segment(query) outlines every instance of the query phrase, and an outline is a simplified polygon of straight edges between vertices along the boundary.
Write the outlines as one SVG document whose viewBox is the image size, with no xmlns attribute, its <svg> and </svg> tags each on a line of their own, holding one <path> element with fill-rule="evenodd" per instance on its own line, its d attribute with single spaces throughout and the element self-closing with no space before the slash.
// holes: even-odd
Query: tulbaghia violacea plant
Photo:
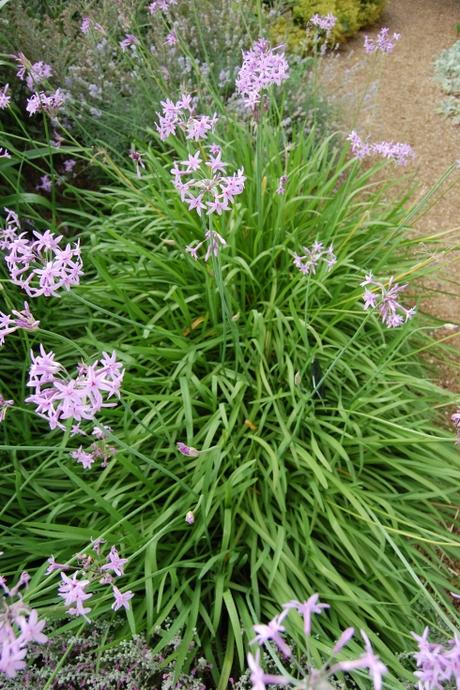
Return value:
<svg viewBox="0 0 460 690">
<path fill-rule="evenodd" d="M 23 600 L 21 589 L 27 587 L 30 577 L 27 572 L 23 572 L 20 576 L 18 581 L 14 587 L 9 588 L 5 578 L 0 576 L 0 587 L 2 591 L 0 595 L 0 672 L 11 678 L 15 677 L 18 672 L 24 669 L 26 665 L 25 658 L 27 654 L 27 648 L 30 643 L 45 644 L 48 640 L 47 636 L 42 632 L 46 622 L 39 619 L 37 611 L 29 607 Z"/>
<path fill-rule="evenodd" d="M 427 626 L 421 636 L 411 633 L 417 642 L 418 650 L 414 655 L 417 665 L 417 669 L 414 674 L 418 680 L 418 684 L 419 690 L 441 690 L 443 687 L 447 688 L 460 687 L 460 634 L 457 635 L 445 645 L 428 641 L 428 637 L 430 632 Z"/>
<path fill-rule="evenodd" d="M 1 110 L 6 109 L 9 105 L 10 103 L 11 97 L 8 93 L 9 88 L 9 84 L 5 84 L 1 89 L 0 87 L 0 108 Z"/>
<path fill-rule="evenodd" d="M 395 43 L 402 37 L 399 33 L 393 33 L 390 37 L 390 29 L 384 26 L 379 32 L 375 40 L 366 35 L 365 34 L 364 45 L 365 52 L 369 54 L 371 53 L 380 52 L 386 54 L 391 53 L 395 47 Z"/>
<path fill-rule="evenodd" d="M 111 356 L 104 352 L 101 359 L 90 365 L 82 363 L 78 366 L 76 376 L 70 376 L 62 365 L 56 361 L 54 353 L 45 351 L 44 347 L 40 344 L 40 354 L 31 353 L 31 363 L 27 385 L 33 392 L 25 401 L 36 406 L 36 413 L 48 421 L 51 429 L 57 428 L 64 429 L 64 421 L 70 419 L 77 421 L 93 420 L 98 412 L 103 408 L 116 406 L 116 402 L 110 399 L 120 397 L 120 388 L 124 374 L 124 369 L 113 352 Z"/>
<path fill-rule="evenodd" d="M 330 32 L 335 27 L 337 20 L 336 16 L 330 12 L 326 15 L 321 15 L 317 13 L 310 18 L 309 23 L 319 29 L 323 31 Z"/>
<path fill-rule="evenodd" d="M 179 100 L 174 102 L 169 99 L 161 102 L 162 108 L 162 113 L 157 113 L 158 121 L 155 125 L 161 140 L 166 140 L 169 136 L 175 135 L 179 129 L 184 132 L 186 139 L 196 141 L 203 139 L 214 129 L 218 119 L 216 113 L 212 116 L 204 115 L 194 115 L 195 108 L 192 97 L 188 94 L 183 94 Z"/>
<path fill-rule="evenodd" d="M 406 322 L 414 316 L 416 311 L 415 307 L 407 309 L 398 301 L 400 293 L 406 289 L 407 285 L 400 285 L 394 282 L 394 277 L 390 277 L 387 286 L 382 282 L 375 280 L 372 274 L 368 273 L 360 285 L 365 288 L 363 295 L 364 309 L 376 309 L 380 316 L 385 326 L 392 328 L 397 327 Z"/>
<path fill-rule="evenodd" d="M 91 541 L 90 553 L 84 552 L 74 555 L 79 565 L 75 566 L 57 563 L 53 555 L 48 560 L 47 574 L 59 572 L 61 579 L 58 589 L 58 595 L 63 599 L 68 615 L 79 616 L 90 622 L 88 615 L 92 609 L 85 603 L 93 596 L 94 592 L 88 592 L 87 588 L 97 584 L 111 587 L 114 600 L 111 608 L 116 611 L 121 608 L 128 610 L 130 599 L 135 595 L 130 591 L 122 592 L 115 584 L 116 578 L 124 576 L 124 567 L 128 560 L 121 557 L 116 547 L 112 546 L 108 554 L 104 558 L 102 554 L 104 541 L 101 537 Z"/>
<path fill-rule="evenodd" d="M 152 16 L 158 12 L 168 12 L 171 7 L 177 4 L 178 0 L 153 0 L 148 6 L 148 10 Z"/>
<path fill-rule="evenodd" d="M 4 209 L 7 213 L 6 226 L 0 230 L 0 251 L 4 252 L 4 257 L 12 282 L 22 288 L 29 297 L 48 296 L 56 296 L 60 289 L 69 289 L 73 286 L 78 284 L 83 271 L 79 242 L 73 244 L 67 243 L 65 247 L 61 246 L 62 235 L 55 235 L 49 229 L 42 233 L 33 229 L 33 239 L 29 238 L 26 232 L 21 232 L 20 224 L 17 216 L 14 212 Z"/>
<path fill-rule="evenodd" d="M 20 311 L 16 310 L 12 310 L 11 314 L 6 314 L 0 311 L 0 346 L 4 345 L 5 337 L 19 329 L 30 331 L 36 331 L 39 327 L 39 321 L 34 318 L 31 312 L 27 302 L 24 302 L 24 309 Z"/>
<path fill-rule="evenodd" d="M 244 105 L 253 111 L 260 102 L 262 91 L 273 85 L 279 85 L 289 77 L 289 66 L 283 51 L 283 45 L 272 49 L 266 39 L 258 39 L 250 50 L 243 52 L 243 62 L 236 79 L 236 87 L 238 94 L 242 97 Z"/>
<path fill-rule="evenodd" d="M 114 446 L 109 443 L 108 437 L 112 430 L 110 427 L 102 425 L 95 425 L 90 435 L 96 439 L 85 450 L 81 445 L 76 449 L 70 452 L 70 456 L 77 462 L 82 465 L 84 469 L 90 469 L 96 461 L 100 461 L 100 466 L 104 468 L 108 465 L 110 459 L 116 454 L 117 450 Z M 72 425 L 71 434 L 73 436 L 79 435 L 88 438 L 89 434 L 82 429 L 80 424 Z"/>
<path fill-rule="evenodd" d="M 222 161 L 222 152 L 218 145 L 214 144 L 209 147 L 209 154 L 204 154 L 203 160 L 199 150 L 192 154 L 184 161 L 177 161 L 171 171 L 174 185 L 183 200 L 188 206 L 189 210 L 194 210 L 200 216 L 204 213 L 209 216 L 214 213 L 219 215 L 230 209 L 235 197 L 243 192 L 245 181 L 244 170 L 240 169 L 234 175 L 224 175 L 227 164 Z M 203 244 L 207 243 L 207 249 L 204 257 L 207 262 L 212 255 L 217 256 L 221 247 L 226 246 L 226 240 L 214 230 L 210 229 L 205 232 L 205 240 L 189 245 L 186 249 L 194 259 L 198 260 L 198 251 Z"/>
<path fill-rule="evenodd" d="M 260 649 L 253 655 L 248 653 L 248 662 L 253 690 L 266 690 L 267 685 L 282 686 L 294 689 L 317 690 L 331 690 L 334 686 L 329 680 L 341 673 L 348 673 L 358 670 L 367 670 L 375 690 L 381 690 L 383 677 L 387 670 L 375 653 L 365 630 L 360 630 L 364 645 L 363 653 L 356 658 L 348 660 L 338 660 L 342 653 L 355 634 L 353 627 L 344 630 L 331 650 L 327 660 L 319 669 L 293 660 L 292 650 L 283 636 L 286 631 L 285 622 L 291 609 L 302 617 L 306 645 L 311 635 L 313 616 L 321 613 L 330 606 L 319 601 L 319 595 L 315 594 L 303 602 L 293 600 L 284 605 L 282 611 L 267 624 L 254 625 L 256 636 L 253 641 L 259 645 L 273 644 L 283 657 L 290 659 L 290 667 L 297 669 L 297 677 L 287 671 L 278 675 L 265 673 L 260 663 Z"/>
<path fill-rule="evenodd" d="M 293 260 L 294 265 L 305 275 L 315 274 L 320 262 L 323 262 L 327 267 L 328 272 L 334 266 L 337 260 L 332 245 L 327 248 L 325 248 L 322 242 L 315 241 L 310 248 L 303 247 L 304 255 L 295 254 Z"/>
<path fill-rule="evenodd" d="M 410 144 L 394 142 L 385 142 L 385 141 L 373 143 L 364 142 L 356 131 L 352 131 L 346 139 L 350 141 L 353 155 L 357 159 L 363 159 L 375 155 L 380 156 L 385 159 L 394 161 L 397 165 L 406 165 L 410 159 L 415 159 L 415 153 Z"/>
</svg>

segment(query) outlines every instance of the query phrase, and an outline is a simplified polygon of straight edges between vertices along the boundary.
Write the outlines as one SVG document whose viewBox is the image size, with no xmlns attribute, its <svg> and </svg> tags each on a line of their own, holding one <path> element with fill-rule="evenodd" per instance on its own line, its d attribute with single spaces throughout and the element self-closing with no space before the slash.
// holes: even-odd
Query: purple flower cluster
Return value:
<svg viewBox="0 0 460 690">
<path fill-rule="evenodd" d="M 365 288 L 363 295 L 364 309 L 377 309 L 385 326 L 392 328 L 397 327 L 406 322 L 415 315 L 416 310 L 415 307 L 407 309 L 398 301 L 399 295 L 408 286 L 394 283 L 394 277 L 390 277 L 387 287 L 381 282 L 374 279 L 372 273 L 366 275 L 365 279 L 360 285 Z M 377 288 L 377 291 L 369 289 L 369 287 Z"/>
<path fill-rule="evenodd" d="M 196 141 L 205 138 L 209 132 L 214 130 L 218 118 L 215 113 L 212 117 L 205 115 L 194 116 L 194 107 L 191 96 L 187 94 L 183 94 L 179 100 L 175 103 L 169 99 L 161 102 L 163 109 L 162 114 L 157 113 L 159 120 L 156 124 L 156 128 L 159 133 L 161 140 L 166 140 L 170 135 L 175 135 L 178 128 L 185 132 L 186 139 Z"/>
<path fill-rule="evenodd" d="M 107 436 L 112 431 L 110 427 L 101 425 L 93 427 L 92 435 L 97 438 L 85 451 L 81 445 L 69 454 L 71 457 L 83 466 L 84 469 L 90 469 L 97 459 L 101 461 L 101 467 L 106 467 L 109 461 L 116 453 L 117 449 L 113 446 L 109 445 L 107 441 Z M 79 435 L 86 436 L 89 435 L 81 428 L 79 424 L 72 426 L 71 436 Z"/>
<path fill-rule="evenodd" d="M 315 241 L 311 247 L 312 248 L 303 247 L 305 254 L 301 255 L 295 254 L 293 260 L 294 265 L 305 275 L 315 274 L 319 262 L 322 261 L 326 263 L 328 272 L 334 266 L 337 260 L 333 250 L 333 245 L 330 245 L 326 250 L 322 242 Z"/>
<path fill-rule="evenodd" d="M 38 85 L 47 80 L 53 75 L 52 67 L 48 64 L 42 61 L 31 63 L 21 51 L 14 56 L 18 66 L 17 75 L 19 79 L 26 82 L 27 87 L 31 91 L 35 90 Z"/>
<path fill-rule="evenodd" d="M 11 97 L 8 93 L 9 88 L 9 84 L 5 84 L 0 90 L 0 108 L 1 110 L 5 109 L 9 106 L 11 98 Z"/>
<path fill-rule="evenodd" d="M 276 192 L 278 195 L 282 195 L 285 193 L 286 189 L 286 185 L 288 181 L 288 176 L 284 175 L 279 178 L 278 185 Z"/>
<path fill-rule="evenodd" d="M 353 628 L 348 628 L 342 633 L 331 651 L 328 662 L 320 668 L 307 667 L 304 679 L 295 678 L 287 673 L 280 675 L 265 674 L 260 664 L 260 650 L 254 655 L 248 653 L 248 664 L 250 668 L 252 686 L 253 690 L 266 690 L 266 685 L 275 685 L 312 688 L 329 687 L 328 677 L 333 676 L 340 672 L 349 672 L 360 669 L 367 669 L 375 690 L 382 690 L 382 679 L 387 670 L 375 653 L 365 630 L 360 630 L 364 643 L 364 653 L 356 659 L 339 661 L 331 665 L 330 659 L 336 657 L 351 640 L 355 632 Z M 294 600 L 289 602 L 283 606 L 282 612 L 267 624 L 253 626 L 257 637 L 252 641 L 261 646 L 269 642 L 274 643 L 278 650 L 287 658 L 292 656 L 292 651 L 283 637 L 285 630 L 283 623 L 291 610 L 295 610 L 303 619 L 305 637 L 308 638 L 311 634 L 313 614 L 321 614 L 330 605 L 320 602 L 318 594 L 314 594 L 308 600 L 301 602 Z"/>
<path fill-rule="evenodd" d="M 324 31 L 329 32 L 333 29 L 336 24 L 337 20 L 334 14 L 330 13 L 326 15 L 321 15 L 316 13 L 310 18 L 309 23 Z"/>
<path fill-rule="evenodd" d="M 182 200 L 188 204 L 189 210 L 195 210 L 200 217 L 203 211 L 209 215 L 215 213 L 219 215 L 230 209 L 235 197 L 243 192 L 246 178 L 243 169 L 239 169 L 236 173 L 230 176 L 224 175 L 227 164 L 222 161 L 222 151 L 218 145 L 214 144 L 209 147 L 209 154 L 202 159 L 199 151 L 189 155 L 186 160 L 176 162 L 171 171 L 173 178 L 173 184 L 180 194 Z"/>
<path fill-rule="evenodd" d="M 148 10 L 150 13 L 152 15 L 160 11 L 167 12 L 172 6 L 177 4 L 177 0 L 154 0 L 148 5 Z"/>
<path fill-rule="evenodd" d="M 395 161 L 398 165 L 406 165 L 410 159 L 415 158 L 415 153 L 409 144 L 393 142 L 389 142 L 365 143 L 355 131 L 352 131 L 346 139 L 351 142 L 353 156 L 358 159 L 363 159 L 369 156 L 378 155 L 386 159 Z"/>
<path fill-rule="evenodd" d="M 33 235 L 35 239 L 29 239 L 25 232 L 20 233 L 20 225 L 17 215 L 13 212 L 7 209 L 6 227 L 0 230 L 0 249 L 5 253 L 4 257 L 13 283 L 21 287 L 30 297 L 47 296 L 56 296 L 57 292 L 62 288 L 67 290 L 78 284 L 83 271 L 79 242 L 73 245 L 67 244 L 64 249 L 60 245 L 63 235 L 56 236 L 49 229 L 42 233 L 34 230 Z"/>
<path fill-rule="evenodd" d="M 451 416 L 451 420 L 455 426 L 457 434 L 457 436 L 456 443 L 460 445 L 460 408 Z"/>
<path fill-rule="evenodd" d="M 428 637 L 430 631 L 427 626 L 421 636 L 412 633 L 418 645 L 418 652 L 414 655 L 416 660 L 417 668 L 414 674 L 418 679 L 419 683 L 419 690 L 438 690 L 444 687 L 460 687 L 460 637 L 455 636 L 455 639 L 449 641 L 446 646 L 436 643 L 429 642 Z"/>
<path fill-rule="evenodd" d="M 126 35 L 122 41 L 120 42 L 120 46 L 123 52 L 127 51 L 130 47 L 134 47 L 138 44 L 138 40 L 136 36 L 132 34 L 126 34 Z"/>
<path fill-rule="evenodd" d="M 182 442 L 177 442 L 176 446 L 177 446 L 178 451 L 183 455 L 187 457 L 197 458 L 200 454 L 198 450 L 185 444 Z"/>
<path fill-rule="evenodd" d="M 261 91 L 272 85 L 279 85 L 289 77 L 289 66 L 281 46 L 271 49 L 268 42 L 264 39 L 259 39 L 250 50 L 243 52 L 243 62 L 236 79 L 236 90 L 242 96 L 245 106 L 251 110 L 255 109 L 261 98 Z"/>
<path fill-rule="evenodd" d="M 120 398 L 120 388 L 124 374 L 124 369 L 114 353 L 110 356 L 106 353 L 92 365 L 81 363 L 77 368 L 77 375 L 73 377 L 69 376 L 62 365 L 56 361 L 54 352 L 47 352 L 40 344 L 40 354 L 35 355 L 31 351 L 31 363 L 27 385 L 35 391 L 25 401 L 36 405 L 36 413 L 43 418 L 47 419 L 52 430 L 57 427 L 64 429 L 62 422 L 68 419 L 80 420 L 93 420 L 98 412 L 103 408 L 116 406 L 116 402 L 108 402 L 112 397 Z"/>
<path fill-rule="evenodd" d="M 24 309 L 20 311 L 12 310 L 12 314 L 6 314 L 0 311 L 0 346 L 4 345 L 5 337 L 19 329 L 34 331 L 39 328 L 39 321 L 34 318 L 31 312 L 27 302 L 24 302 Z"/>
<path fill-rule="evenodd" d="M 34 92 L 32 96 L 27 99 L 26 110 L 30 116 L 42 111 L 54 116 L 58 110 L 63 106 L 67 98 L 67 94 L 60 88 L 59 88 L 47 95 L 44 91 Z"/>
<path fill-rule="evenodd" d="M 94 595 L 85 589 L 94 582 L 104 585 L 111 585 L 114 599 L 112 609 L 116 611 L 122 607 L 128 610 L 130 600 L 134 595 L 131 591 L 121 592 L 114 582 L 115 578 L 124 576 L 124 567 L 129 559 L 121 558 L 116 547 L 112 546 L 104 562 L 100 556 L 105 539 L 99 538 L 92 541 L 91 549 L 94 554 L 80 553 L 75 556 L 79 563 L 78 567 L 57 563 L 52 555 L 48 560 L 48 567 L 45 573 L 50 574 L 60 571 L 61 579 L 58 589 L 58 595 L 63 599 L 69 615 L 80 616 L 89 622 L 90 620 L 87 615 L 92 609 L 84 603 Z M 73 569 L 74 573 L 70 576 L 63 571 Z"/>
<path fill-rule="evenodd" d="M 92 28 L 100 33 L 105 33 L 105 31 L 101 24 L 93 22 L 93 20 L 88 16 L 84 16 L 81 23 L 80 28 L 81 32 L 85 35 L 89 33 Z"/>
<path fill-rule="evenodd" d="M 387 54 L 392 52 L 395 46 L 395 44 L 402 36 L 398 33 L 393 33 L 391 38 L 389 34 L 389 28 L 383 27 L 379 32 L 375 40 L 370 38 L 366 34 L 364 42 L 364 48 L 366 53 L 382 52 Z"/>
<path fill-rule="evenodd" d="M 37 611 L 27 606 L 24 602 L 20 593 L 20 589 L 27 586 L 30 579 L 29 573 L 23 572 L 14 588 L 8 588 L 5 577 L 0 577 L 0 585 L 4 593 L 2 600 L 3 607 L 0 611 L 0 672 L 11 678 L 15 677 L 17 673 L 25 668 L 26 664 L 24 660 L 27 654 L 27 646 L 33 642 L 40 644 L 45 644 L 49 640 L 43 632 L 45 621 L 39 620 Z"/>
</svg>

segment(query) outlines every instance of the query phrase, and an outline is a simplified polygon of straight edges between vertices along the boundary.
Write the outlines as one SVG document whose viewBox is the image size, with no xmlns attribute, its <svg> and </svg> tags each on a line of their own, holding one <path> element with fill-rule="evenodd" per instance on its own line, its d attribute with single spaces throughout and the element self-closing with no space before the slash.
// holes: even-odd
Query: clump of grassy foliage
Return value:
<svg viewBox="0 0 460 690">
<path fill-rule="evenodd" d="M 156 142 L 144 151 L 146 169 L 138 180 L 128 159 L 125 166 L 106 149 L 96 157 L 110 183 L 94 193 L 68 188 L 81 199 L 79 208 L 55 209 L 56 226 L 79 236 L 84 248 L 86 277 L 81 286 L 57 299 L 33 302 L 42 329 L 35 334 L 25 332 L 9 337 L 0 362 L 2 394 L 19 402 L 3 426 L 4 471 L 0 482 L 2 567 L 5 574 L 25 568 L 35 572 L 30 588 L 30 603 L 52 618 L 62 615 L 55 596 L 56 579 L 42 577 L 49 554 L 64 562 L 100 535 L 129 555 L 129 588 L 137 592 L 127 619 L 131 632 L 150 635 L 171 614 L 175 620 L 154 649 L 159 652 L 181 631 L 175 658 L 178 671 L 186 665 L 194 635 L 212 666 L 216 687 L 225 688 L 230 673 L 245 667 L 245 650 L 253 623 L 268 618 L 289 598 L 303 599 L 318 591 L 334 611 L 319 622 L 332 636 L 348 624 L 372 630 L 374 645 L 392 671 L 394 685 L 408 677 L 396 654 L 408 645 L 410 631 L 432 622 L 433 610 L 443 625 L 453 626 L 457 618 L 446 593 L 452 587 L 449 561 L 457 552 L 459 540 L 454 530 L 460 463 L 451 435 L 441 429 L 438 418 L 453 398 L 428 379 L 418 354 L 432 347 L 422 318 L 391 331 L 362 309 L 360 284 L 365 272 L 402 281 L 422 275 L 426 262 L 415 239 L 409 239 L 407 206 L 385 201 L 387 189 L 351 159 L 337 137 L 318 140 L 315 131 L 287 142 L 277 113 L 254 125 L 229 118 L 218 133 L 228 165 L 245 169 L 248 183 L 231 212 L 217 219 L 214 226 L 229 242 L 221 257 L 221 283 L 211 264 L 195 263 L 184 251 L 184 246 L 204 233 L 200 219 L 188 212 L 170 183 L 172 158 L 185 159 L 187 149 L 180 141 Z M 118 453 L 108 466 L 85 471 L 68 456 L 78 442 L 59 431 L 51 432 L 25 403 L 28 351 L 40 342 L 57 353 L 57 359 L 66 366 L 114 348 L 127 369 L 121 404 L 103 415 Z M 334 245 L 338 260 L 333 270 L 306 277 L 295 270 L 291 254 L 317 240 Z M 102 595 L 92 608 L 95 618 L 109 614 L 111 601 Z M 199 457 L 184 457 L 175 450 L 179 440 L 200 449 Z M 20 297 L 4 277 L 2 283 L 7 304 L 17 304 Z M 285 196 L 274 193 L 281 174 L 289 176 Z M 191 509 L 196 517 L 192 526 L 183 519 Z M 221 313 L 224 292 L 230 319 Z M 27 197 L 17 210 L 27 216 Z"/>
</svg>

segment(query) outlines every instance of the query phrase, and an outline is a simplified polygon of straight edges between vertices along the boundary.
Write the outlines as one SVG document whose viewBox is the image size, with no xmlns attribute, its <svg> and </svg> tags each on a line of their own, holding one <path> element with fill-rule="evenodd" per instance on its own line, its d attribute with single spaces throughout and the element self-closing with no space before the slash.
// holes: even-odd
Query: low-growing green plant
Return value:
<svg viewBox="0 0 460 690">
<path fill-rule="evenodd" d="M 441 103 L 439 107 L 439 111 L 446 116 L 453 118 L 454 124 L 460 124 L 460 41 L 458 41 L 450 47 L 441 52 L 435 63 L 435 76 L 442 89 L 448 96 Z"/>
</svg>

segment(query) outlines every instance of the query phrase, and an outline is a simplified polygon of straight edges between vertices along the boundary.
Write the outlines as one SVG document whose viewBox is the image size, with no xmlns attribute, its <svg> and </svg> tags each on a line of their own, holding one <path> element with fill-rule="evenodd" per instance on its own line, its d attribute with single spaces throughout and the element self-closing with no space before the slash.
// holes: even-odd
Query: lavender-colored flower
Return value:
<svg viewBox="0 0 460 690">
<path fill-rule="evenodd" d="M 283 605 L 283 609 L 286 610 L 295 609 L 303 616 L 304 622 L 304 632 L 306 636 L 309 636 L 311 632 L 311 620 L 313 614 L 321 614 L 324 609 L 330 608 L 329 604 L 319 603 L 319 594 L 313 594 L 310 598 L 302 603 L 296 600 L 292 600 Z"/>
<path fill-rule="evenodd" d="M 332 653 L 333 656 L 337 655 L 348 643 L 352 638 L 355 632 L 353 627 L 349 627 L 343 631 L 333 648 Z"/>
<path fill-rule="evenodd" d="M 266 685 L 289 685 L 289 679 L 284 676 L 270 674 L 266 674 L 260 666 L 260 650 L 257 651 L 254 657 L 251 653 L 247 653 L 247 659 L 250 672 L 250 677 L 252 685 L 252 690 L 266 690 Z"/>
<path fill-rule="evenodd" d="M 76 163 L 75 159 L 66 159 L 63 164 L 64 171 L 67 175 L 68 174 L 72 173 L 76 165 Z"/>
<path fill-rule="evenodd" d="M 0 158 L 11 158 L 11 155 L 9 151 L 5 148 L 0 147 Z"/>
<path fill-rule="evenodd" d="M 49 175 L 46 174 L 40 177 L 40 183 L 36 185 L 35 189 L 38 190 L 36 191 L 42 190 L 47 193 L 50 193 L 52 189 L 52 182 L 49 176 Z"/>
<path fill-rule="evenodd" d="M 331 245 L 326 249 L 321 242 L 315 241 L 310 248 L 303 247 L 304 255 L 295 254 L 293 260 L 294 265 L 305 275 L 311 274 L 315 274 L 320 261 L 322 261 L 326 264 L 328 272 L 334 266 L 337 260 L 333 250 L 333 245 Z"/>
<path fill-rule="evenodd" d="M 78 448 L 70 453 L 71 457 L 83 466 L 84 469 L 90 469 L 93 464 L 95 460 L 93 453 L 87 452 L 83 450 L 82 445 Z"/>
<path fill-rule="evenodd" d="M 327 32 L 330 32 L 334 27 L 336 25 L 337 19 L 334 14 L 330 13 L 326 15 L 321 15 L 316 13 L 310 18 L 309 23 L 318 28 Z"/>
<path fill-rule="evenodd" d="M 56 236 L 48 230 L 43 233 L 33 230 L 34 239 L 29 239 L 25 233 L 21 233 L 18 219 L 15 214 L 7 217 L 5 228 L 0 229 L 0 250 L 4 252 L 4 257 L 13 283 L 21 287 L 30 297 L 45 296 L 55 296 L 60 288 L 67 289 L 78 284 L 83 271 L 79 243 L 73 245 L 67 244 L 63 249 L 60 244 L 62 236 Z"/>
<path fill-rule="evenodd" d="M 282 622 L 289 611 L 285 610 L 283 612 L 274 618 L 267 624 L 262 624 L 254 625 L 253 627 L 256 634 L 254 641 L 261 645 L 269 641 L 273 641 L 281 652 L 286 658 L 291 656 L 292 652 L 288 645 L 282 638 L 281 633 L 286 632 Z"/>
<path fill-rule="evenodd" d="M 81 32 L 85 35 L 88 33 L 91 27 L 91 20 L 89 16 L 84 16 L 82 19 L 80 27 Z"/>
<path fill-rule="evenodd" d="M 51 574 L 54 572 L 60 572 L 69 568 L 70 567 L 64 564 L 57 563 L 54 556 L 52 555 L 47 561 L 49 565 L 48 566 L 45 572 L 47 574 Z"/>
<path fill-rule="evenodd" d="M 59 596 L 64 599 L 65 606 L 68 607 L 67 612 L 71 615 L 81 616 L 88 620 L 87 615 L 92 609 L 84 606 L 84 602 L 93 595 L 90 593 L 86 592 L 86 587 L 90 584 L 89 580 L 77 580 L 78 575 L 77 571 L 70 577 L 63 572 L 61 572 L 62 581 L 58 589 Z"/>
<path fill-rule="evenodd" d="M 5 84 L 0 90 L 0 108 L 1 110 L 5 109 L 9 106 L 11 98 L 11 96 L 7 93 L 9 89 L 9 84 Z"/>
<path fill-rule="evenodd" d="M 249 51 L 243 52 L 243 63 L 239 71 L 235 82 L 237 91 L 242 97 L 246 107 L 253 110 L 260 101 L 261 91 L 272 85 L 279 85 L 288 78 L 289 67 L 283 51 L 283 46 L 271 49 L 266 39 L 259 39 Z"/>
<path fill-rule="evenodd" d="M 185 522 L 189 525 L 193 525 L 195 521 L 195 517 L 193 511 L 188 511 L 186 514 L 185 518 Z"/>
<path fill-rule="evenodd" d="M 401 285 L 393 282 L 395 277 L 390 277 L 387 288 L 382 282 L 375 280 L 371 274 L 367 274 L 360 286 L 365 287 L 363 295 L 364 305 L 364 309 L 368 309 L 377 308 L 383 323 L 388 327 L 392 328 L 397 327 L 406 322 L 415 315 L 415 307 L 407 309 L 398 301 L 399 293 L 406 289 L 408 285 Z M 371 290 L 369 286 L 377 288 L 377 292 Z"/>
<path fill-rule="evenodd" d="M 198 450 L 185 444 L 181 442 L 177 442 L 176 446 L 180 453 L 185 456 L 190 457 L 196 458 L 200 454 Z"/>
<path fill-rule="evenodd" d="M 120 576 L 124 574 L 124 566 L 128 561 L 128 559 L 124 559 L 120 557 L 117 550 L 115 546 L 112 546 L 107 559 L 107 563 L 101 566 L 101 571 L 108 571 L 112 570 L 115 574 L 115 575 Z"/>
<path fill-rule="evenodd" d="M 382 52 L 387 54 L 392 52 L 395 46 L 395 44 L 402 36 L 398 33 L 393 33 L 391 37 L 389 35 L 389 28 L 383 27 L 379 32 L 375 40 L 370 38 L 366 34 L 364 41 L 364 48 L 366 53 Z"/>
<path fill-rule="evenodd" d="M 415 153 L 409 144 L 394 142 L 383 142 L 370 143 L 364 142 L 356 132 L 353 130 L 347 138 L 351 143 L 352 152 L 354 157 L 361 160 L 372 155 L 378 155 L 386 159 L 391 160 L 400 165 L 406 165 L 410 159 L 415 158 Z"/>
<path fill-rule="evenodd" d="M 159 119 L 155 126 L 162 140 L 167 139 L 170 135 L 175 135 L 178 129 L 184 131 L 187 140 L 197 141 L 206 137 L 208 133 L 214 130 L 218 118 L 216 114 L 212 116 L 204 115 L 194 115 L 194 107 L 191 96 L 187 94 L 183 94 L 179 100 L 175 103 L 169 99 L 161 102 L 163 110 L 161 114 L 157 113 Z"/>
<path fill-rule="evenodd" d="M 177 0 L 154 0 L 149 4 L 148 9 L 151 15 L 152 15 L 160 11 L 167 12 L 172 6 L 177 4 Z"/>
<path fill-rule="evenodd" d="M 134 595 L 132 591 L 127 591 L 123 593 L 113 584 L 112 589 L 115 601 L 113 603 L 111 608 L 116 611 L 122 607 L 126 610 L 130 609 L 129 608 L 129 601 Z"/>
<path fill-rule="evenodd" d="M 172 31 L 168 33 L 165 39 L 165 45 L 170 46 L 168 47 L 173 47 L 177 45 L 177 37 L 176 33 L 173 29 Z"/>
<path fill-rule="evenodd" d="M 286 190 L 286 186 L 288 179 L 289 178 L 285 175 L 284 175 L 279 178 L 278 185 L 276 192 L 279 196 L 284 194 Z"/>
<path fill-rule="evenodd" d="M 132 34 L 126 34 L 126 35 L 122 41 L 120 41 L 120 46 L 123 52 L 127 51 L 129 47 L 134 47 L 138 44 L 138 40 L 136 36 Z"/>
<path fill-rule="evenodd" d="M 43 91 L 33 93 L 31 97 L 27 99 L 26 107 L 29 117 L 39 112 L 44 111 L 53 117 L 64 104 L 69 95 L 60 88 L 48 94 Z"/>
</svg>

